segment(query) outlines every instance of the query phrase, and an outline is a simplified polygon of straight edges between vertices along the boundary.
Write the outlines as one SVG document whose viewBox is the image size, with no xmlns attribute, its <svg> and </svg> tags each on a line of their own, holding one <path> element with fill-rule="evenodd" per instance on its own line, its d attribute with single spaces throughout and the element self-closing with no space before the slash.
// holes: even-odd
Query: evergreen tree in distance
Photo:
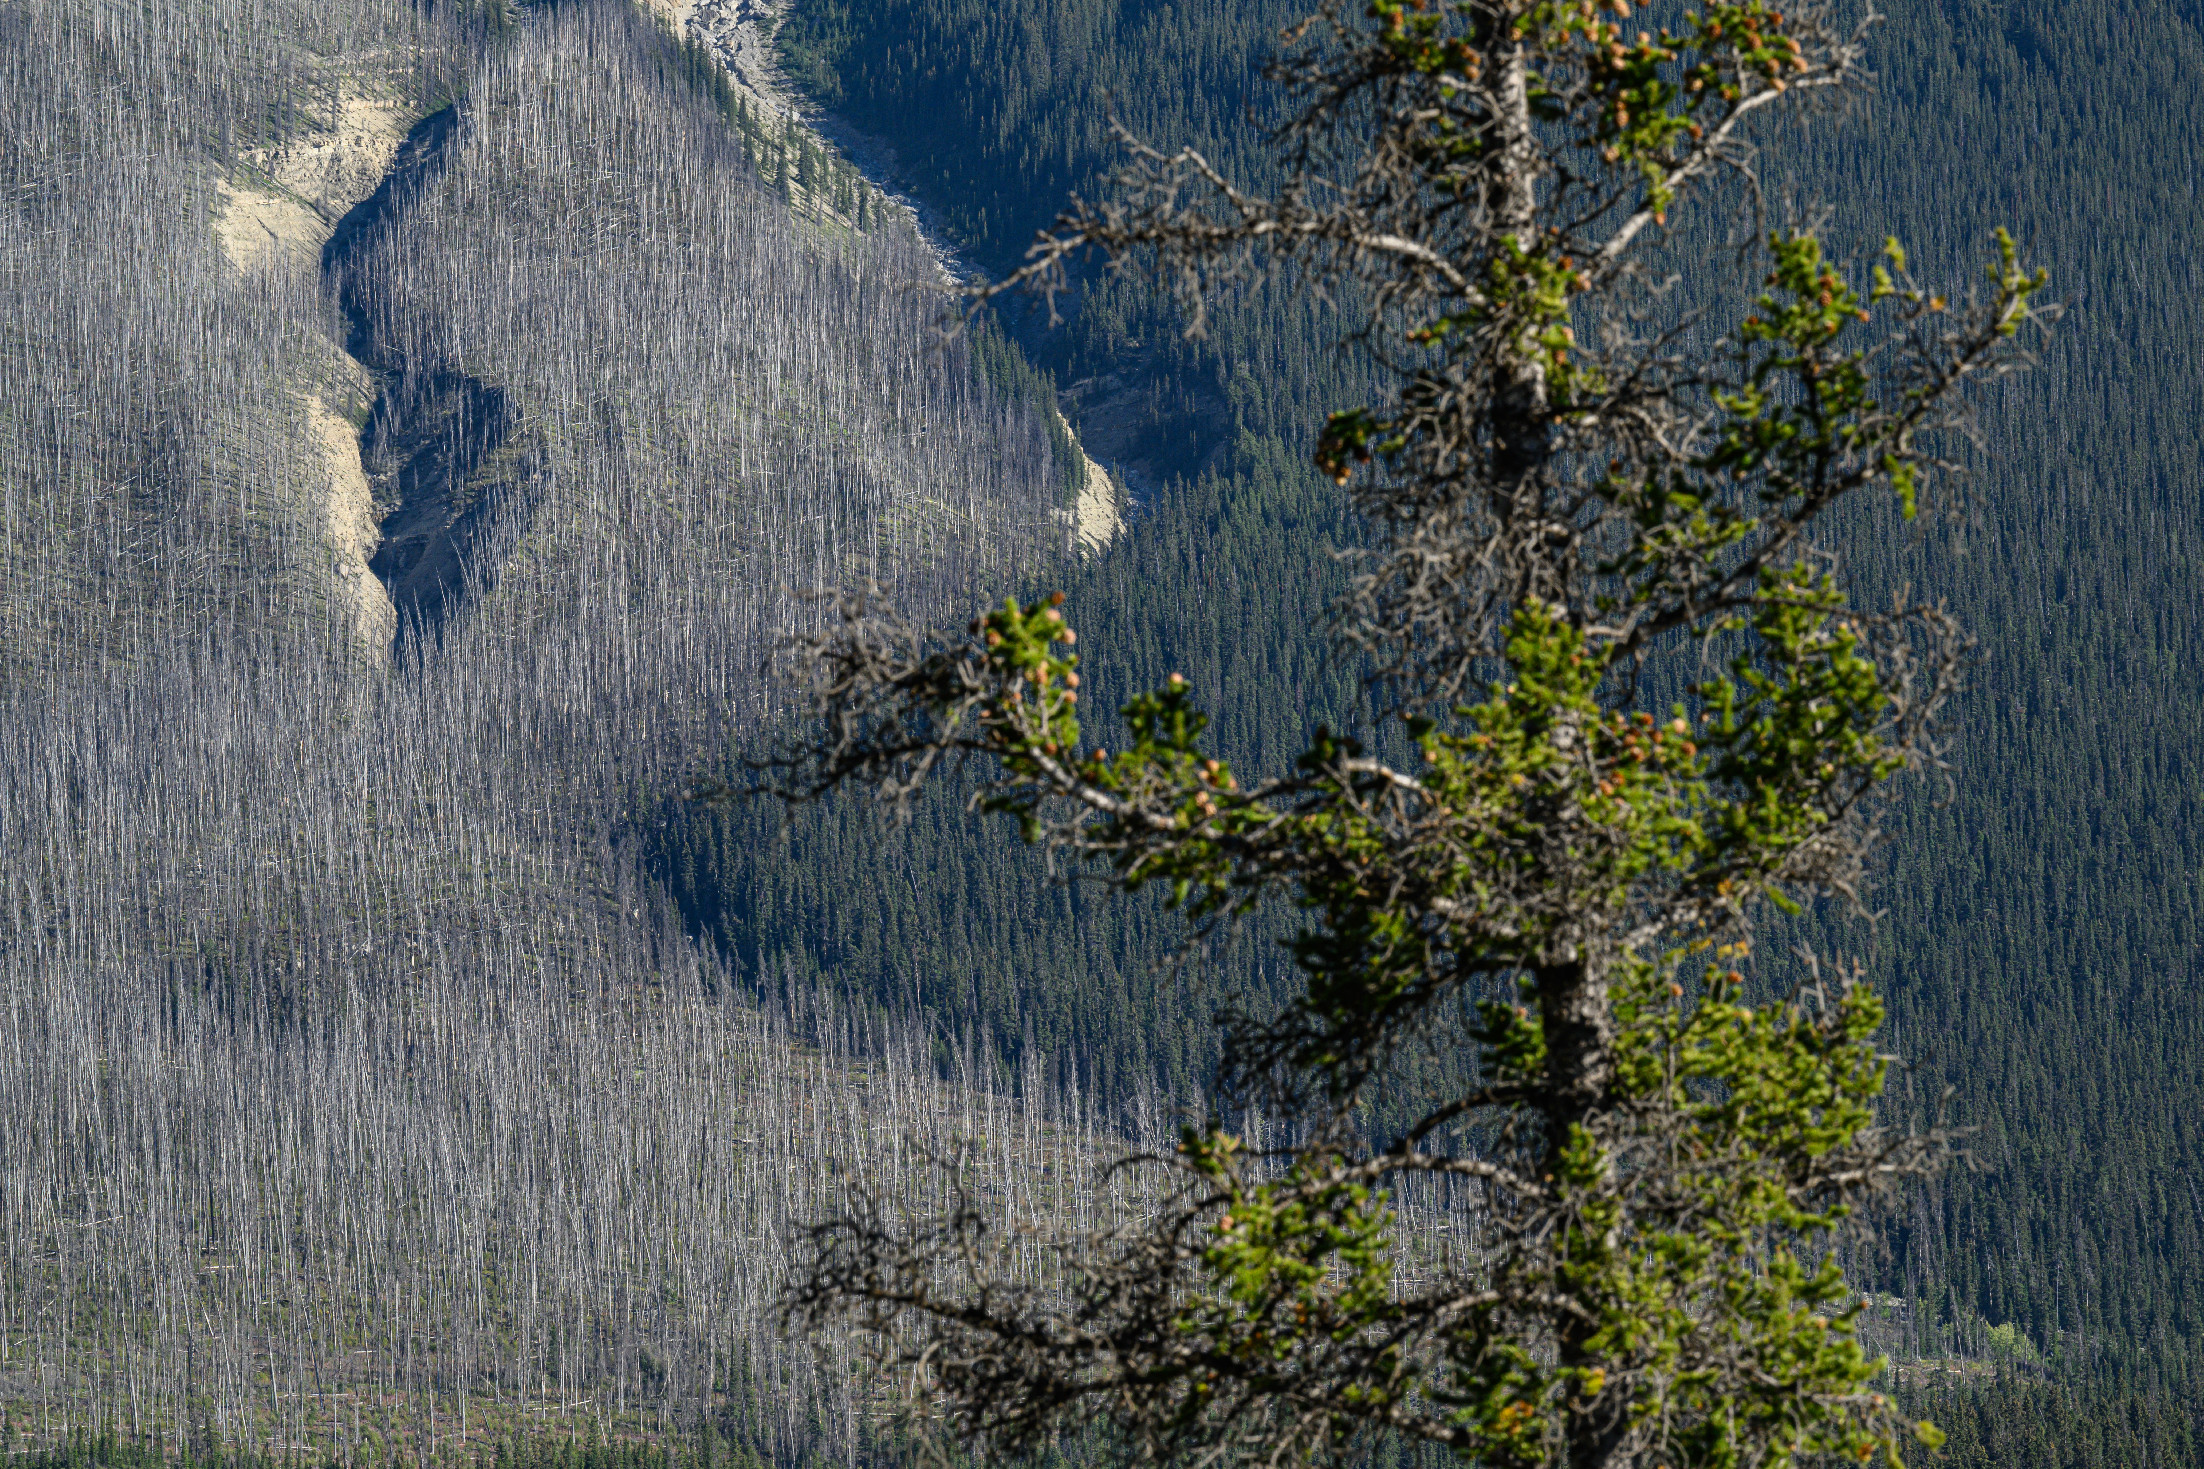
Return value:
<svg viewBox="0 0 2204 1469">
<path fill-rule="evenodd" d="M 1401 736 L 1372 744 L 1321 729 L 1293 770 L 1243 778 L 1204 752 L 1196 692 L 1178 677 L 1126 707 L 1127 743 L 1112 754 L 1082 736 L 1076 639 L 1058 596 L 985 613 L 960 636 L 928 635 L 866 597 L 798 646 L 817 721 L 760 784 L 799 800 L 857 781 L 895 804 L 975 756 L 980 805 L 1127 890 L 1159 883 L 1199 927 L 1227 922 L 1273 896 L 1300 906 L 1304 993 L 1279 1015 L 1228 1019 L 1225 1095 L 1282 1123 L 1288 1146 L 1260 1147 L 1214 1124 L 1182 1134 L 1160 1208 L 1101 1236 L 1056 1240 L 1053 1277 L 1021 1285 L 983 1204 L 915 1222 L 868 1198 L 821 1228 L 793 1313 L 860 1322 L 976 1446 L 1017 1453 L 1097 1422 L 1143 1459 L 1279 1463 L 1346 1454 L 1387 1433 L 1491 1466 L 1778 1465 L 1818 1457 L 1894 1463 L 1936 1429 L 1902 1421 L 1881 1394 L 1828 1240 L 1867 1195 L 1937 1166 L 1945 1137 L 1878 1121 L 1880 1004 L 1861 974 L 1805 956 L 1807 982 L 1774 999 L 1746 981 L 1758 911 L 1856 895 L 1891 780 L 1940 769 L 1935 721 L 1968 650 L 1964 632 L 1933 602 L 1854 608 L 1815 524 L 1857 491 L 1885 496 L 1910 521 L 1972 385 L 2021 366 L 2039 287 L 2001 231 L 1984 287 L 1952 303 L 1915 285 L 1897 242 L 1858 280 L 1805 228 L 1759 233 L 1764 284 L 1731 312 L 1678 317 L 1654 262 L 1672 215 L 1701 232 L 1755 202 L 1753 118 L 1843 89 L 1860 74 L 1863 39 L 1815 5 L 1721 4 L 1633 24 L 1629 0 L 1374 0 L 1362 20 L 1334 8 L 1294 31 L 1272 73 L 1296 105 L 1277 138 L 1289 182 L 1272 198 L 1242 194 L 1196 153 L 1162 154 L 1137 140 L 1110 202 L 1073 205 L 1010 282 L 1053 292 L 1080 251 L 1153 270 L 1182 291 L 1196 331 L 1213 292 L 1278 269 L 1363 312 L 1356 341 L 1383 367 L 1384 394 L 1323 424 L 1315 461 L 1350 494 L 1372 543 L 1334 622 L 1340 645 L 1366 667 L 1370 718 Z M 1413 1178 L 1451 1182 L 1460 1232 L 1433 1253 L 1394 1229 L 1388 1197 Z M 1370 1136 L 1372 1095 L 1433 1074 L 1458 1077 L 1387 1136 Z"/>
</svg>

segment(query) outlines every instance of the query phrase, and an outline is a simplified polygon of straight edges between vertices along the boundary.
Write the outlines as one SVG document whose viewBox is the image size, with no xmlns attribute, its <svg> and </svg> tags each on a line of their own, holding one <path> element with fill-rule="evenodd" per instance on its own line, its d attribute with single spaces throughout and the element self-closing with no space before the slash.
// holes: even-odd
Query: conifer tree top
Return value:
<svg viewBox="0 0 2204 1469">
<path fill-rule="evenodd" d="M 1662 318 L 1649 253 L 1690 209 L 1699 227 L 1755 205 L 1750 119 L 1857 80 L 1864 32 L 1835 28 L 1821 5 L 1717 4 L 1656 26 L 1614 3 L 1376 0 L 1359 19 L 1335 7 L 1290 32 L 1271 74 L 1297 105 L 1276 139 L 1289 180 L 1274 197 L 1245 194 L 1193 152 L 1164 153 L 1135 138 L 1110 199 L 1072 205 L 1009 286 L 1057 290 L 1083 250 L 1175 285 L 1198 332 L 1205 299 L 1259 273 L 1284 271 L 1350 309 L 1385 390 L 1317 427 L 1314 460 L 1361 512 L 1371 543 L 1333 622 L 1343 652 L 1365 661 L 1371 723 L 1405 739 L 1322 730 L 1292 769 L 1243 779 L 1204 751 L 1200 694 L 1178 678 L 1130 703 L 1116 752 L 1093 748 L 1079 720 L 1080 653 L 1060 598 L 1005 603 L 951 638 L 921 633 L 863 596 L 797 650 L 818 719 L 761 783 L 799 800 L 853 780 L 898 803 L 948 768 L 976 760 L 980 804 L 1128 890 L 1157 882 L 1201 926 L 1275 898 L 1300 906 L 1304 993 L 1280 1014 L 1230 1020 L 1223 1095 L 1284 1124 L 1285 1147 L 1256 1147 L 1215 1121 L 1157 1160 L 1165 1205 L 1103 1238 L 1053 1241 L 1053 1285 L 1015 1284 L 984 1209 L 913 1222 L 875 1199 L 824 1225 L 794 1308 L 816 1319 L 855 1315 L 975 1441 L 1018 1451 L 1097 1419 L 1143 1459 L 1281 1461 L 1342 1456 L 1391 1433 L 1488 1465 L 1782 1465 L 1819 1454 L 1894 1462 L 1935 1429 L 1898 1421 L 1855 1334 L 1851 1291 L 1823 1246 L 1868 1194 L 1937 1166 L 1946 1137 L 1879 1123 L 1881 1006 L 1861 973 L 1803 955 L 1808 982 L 1772 1000 L 1747 980 L 1760 907 L 1857 896 L 1883 793 L 1900 773 L 1939 771 L 1936 719 L 1965 659 L 1967 636 L 1933 601 L 1855 608 L 1816 523 L 1847 496 L 1884 494 L 1911 520 L 1974 383 L 2019 367 L 2040 286 L 2001 231 L 1982 287 L 1956 303 L 1916 285 L 1895 240 L 1862 278 L 1805 229 L 1760 229 L 1763 287 L 1736 306 Z M 1391 1197 L 1445 1180 L 1461 1233 L 1435 1266 L 1396 1227 Z M 1448 1058 L 1398 1137 L 1366 1136 L 1366 1102 L 1412 1055 Z"/>
</svg>

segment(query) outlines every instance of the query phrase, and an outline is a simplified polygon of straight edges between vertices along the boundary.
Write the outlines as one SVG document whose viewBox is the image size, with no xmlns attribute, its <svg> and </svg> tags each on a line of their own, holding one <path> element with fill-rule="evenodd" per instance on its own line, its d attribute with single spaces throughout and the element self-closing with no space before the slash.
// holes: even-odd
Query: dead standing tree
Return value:
<svg viewBox="0 0 2204 1469">
<path fill-rule="evenodd" d="M 1279 1017 L 1230 1023 L 1227 1086 L 1291 1119 L 1294 1147 L 1251 1149 L 1217 1126 L 1184 1135 L 1170 1205 L 1137 1229 L 1057 1243 L 1061 1275 L 1046 1287 L 1011 1282 L 976 1211 L 905 1223 L 870 1201 L 821 1228 L 793 1312 L 873 1327 L 882 1353 L 927 1383 L 966 1438 L 1015 1451 L 1101 1419 L 1144 1459 L 1284 1461 L 1337 1454 L 1388 1431 L 1488 1465 L 1773 1464 L 1820 1452 L 1866 1460 L 1936 1430 L 1898 1422 L 1855 1335 L 1845 1280 L 1815 1247 L 1864 1194 L 1935 1166 L 1944 1138 L 1877 1125 L 1879 1001 L 1856 974 L 1823 975 L 1782 1000 L 1754 1002 L 1741 975 L 1758 905 L 1856 893 L 1887 781 L 1939 766 L 1933 719 L 1953 688 L 1967 639 L 1936 605 L 1854 610 L 1815 525 L 1846 496 L 1879 490 L 1910 518 L 1967 386 L 2018 367 L 2037 288 L 2002 232 L 1987 288 L 1956 308 L 1914 286 L 1898 245 L 1857 285 L 1805 230 L 1764 235 L 1765 283 L 1735 321 L 1653 324 L 1661 286 L 1649 264 L 1674 213 L 1754 204 L 1751 119 L 1856 80 L 1864 33 L 1835 28 L 1819 4 L 1722 3 L 1632 32 L 1628 0 L 1374 0 L 1363 26 L 1334 8 L 1293 34 L 1273 73 L 1299 104 L 1279 138 L 1290 182 L 1275 198 L 1244 195 L 1197 155 L 1132 148 L 1113 203 L 1073 206 L 1013 283 L 1057 289 L 1075 252 L 1150 263 L 1199 312 L 1214 290 L 1280 266 L 1366 312 L 1356 339 L 1388 373 L 1382 400 L 1329 417 L 1315 454 L 1371 527 L 1369 559 L 1336 613 L 1340 642 L 1365 658 L 1373 717 L 1400 722 L 1421 759 L 1403 770 L 1324 730 L 1289 773 L 1245 785 L 1201 748 L 1202 718 L 1181 679 L 1129 705 L 1130 748 L 1114 757 L 1081 743 L 1074 639 L 1056 599 L 986 613 L 960 638 L 935 639 L 864 603 L 797 650 L 814 681 L 815 733 L 775 759 L 766 785 L 795 800 L 859 780 L 893 801 L 971 756 L 988 772 L 976 802 L 1129 889 L 1159 881 L 1199 925 L 1224 921 L 1275 893 L 1303 907 L 1305 994 Z M 1441 1270 L 1401 1275 L 1387 1198 L 1414 1177 L 1452 1179 L 1479 1194 L 1476 1243 Z M 1472 1078 L 1383 1143 L 1361 1135 L 1356 1110 L 1411 1044 L 1476 1058 Z M 1665 665 L 1689 701 L 1649 709 Z"/>
</svg>

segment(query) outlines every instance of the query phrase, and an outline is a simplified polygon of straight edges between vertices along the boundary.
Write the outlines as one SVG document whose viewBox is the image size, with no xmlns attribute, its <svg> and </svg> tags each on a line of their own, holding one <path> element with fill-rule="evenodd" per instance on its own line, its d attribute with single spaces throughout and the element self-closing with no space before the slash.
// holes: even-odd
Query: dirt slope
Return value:
<svg viewBox="0 0 2204 1469">
<path fill-rule="evenodd" d="M 252 170 L 236 180 L 217 181 L 216 236 L 237 269 L 318 272 L 321 252 L 335 223 L 352 205 L 369 196 L 389 167 L 406 132 L 407 114 L 390 101 L 348 89 L 342 90 L 333 125 L 293 139 L 282 148 L 253 150 L 246 155 Z M 365 650 L 388 651 L 396 619 L 391 599 L 368 567 L 380 541 L 362 462 L 357 430 L 331 400 L 332 389 L 302 393 L 308 425 L 322 465 L 326 541 L 330 552 L 332 588 L 355 638 Z M 329 364 L 328 375 L 340 384 L 360 377 L 358 365 L 342 358 Z"/>
</svg>

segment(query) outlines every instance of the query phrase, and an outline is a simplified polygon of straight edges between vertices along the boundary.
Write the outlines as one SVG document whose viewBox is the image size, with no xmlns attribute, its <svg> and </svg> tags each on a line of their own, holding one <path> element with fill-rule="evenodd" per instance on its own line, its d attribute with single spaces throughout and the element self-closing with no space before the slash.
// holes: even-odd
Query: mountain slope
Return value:
<svg viewBox="0 0 2204 1469">
<path fill-rule="evenodd" d="M 1892 1225 L 1885 1259 L 1860 1263 L 1914 1302 L 1874 1328 L 1901 1355 L 1987 1363 L 1990 1325 L 2014 1327 L 2043 1371 L 2092 1393 L 2140 1392 L 2156 1412 L 2191 1419 L 2204 1336 L 2204 1209 L 2195 1193 L 2204 1009 L 2195 927 L 2200 854 L 2193 771 L 2204 751 L 2195 678 L 2198 393 L 2196 261 L 2177 222 L 2193 212 L 2194 171 L 2181 167 L 2204 115 L 2196 15 L 2166 2 L 2028 10 L 1948 0 L 1897 7 L 1872 44 L 1881 85 L 1863 104 L 1796 130 L 1778 155 L 1772 201 L 1825 197 L 1837 206 L 1832 241 L 1850 253 L 1899 234 L 1927 278 L 1963 280 L 1978 267 L 1990 227 L 2009 223 L 2073 308 L 2042 368 L 1986 406 L 1988 442 L 1963 525 L 1912 538 L 1872 515 L 1853 528 L 1853 575 L 1869 598 L 1905 583 L 1947 598 L 1982 638 L 1986 659 L 1958 716 L 1959 803 L 1907 808 L 1876 899 L 1889 913 L 1871 933 L 1842 924 L 1819 934 L 1826 946 L 1869 954 L 1893 1000 L 1893 1041 L 1922 1064 L 1915 1086 L 1956 1088 L 1956 1118 L 1976 1125 L 1981 1171 L 1957 1174 Z M 873 7 L 804 0 L 783 43 L 817 99 L 892 137 L 969 250 L 1000 269 L 1067 190 L 1101 188 L 1105 98 L 1153 142 L 1199 145 L 1236 177 L 1261 185 L 1267 169 L 1240 118 L 1283 8 L 1079 0 L 896 0 Z M 1322 413 L 1353 401 L 1351 379 L 1328 371 L 1324 331 L 1276 296 L 1245 301 L 1199 349 L 1170 342 L 1168 315 L 1120 284 L 1101 283 L 1067 334 L 1028 346 L 1069 380 L 1135 370 L 1145 378 L 1136 427 L 1151 474 L 1182 486 L 1122 553 L 1185 538 L 1185 592 L 1148 589 L 1081 615 L 1097 653 L 1126 649 L 1133 683 L 1212 647 L 1253 675 L 1206 678 L 1241 769 L 1256 746 L 1300 728 L 1304 711 L 1279 695 L 1279 666 L 1315 662 L 1304 525 L 1325 523 L 1324 499 L 1294 462 Z M 1261 591 L 1227 640 L 1214 638 L 1201 566 L 1228 566 Z M 1140 1070 L 1141 1037 L 1089 1041 Z M 1152 1065 L 1172 1068 L 1188 1043 L 1172 1033 L 1155 1039 Z"/>
<path fill-rule="evenodd" d="M 781 1341 L 771 1305 L 804 1226 L 851 1176 L 922 1194 L 939 1181 L 900 1147 L 984 1130 L 999 1142 L 986 1186 L 1007 1210 L 1076 1212 L 1091 1118 L 1012 1102 L 992 1075 L 937 1076 L 924 1036 L 869 1025 L 788 974 L 738 973 L 689 938 L 640 862 L 666 799 L 768 703 L 758 667 L 813 585 L 875 576 L 933 614 L 1072 556 L 1060 511 L 1069 487 L 1052 403 L 1000 339 L 943 350 L 933 330 L 928 257 L 906 230 L 829 228 L 776 198 L 696 59 L 625 2 L 463 12 L 39 1 L 0 8 L 0 160 L 13 187 L 0 207 L 0 481 L 7 521 L 0 756 L 0 1408 L 23 1451 L 91 1450 L 85 1430 L 170 1455 L 447 1460 L 528 1435 L 671 1439 L 715 1422 L 749 1462 L 853 1456 L 869 1439 L 842 1360 Z M 382 183 L 317 194 L 304 171 L 372 60 L 409 126 Z M 399 650 L 363 642 L 338 595 L 370 551 L 408 618 Z M 335 552 L 329 460 L 347 455 L 348 566 Z M 363 492 L 380 500 L 379 546 L 358 522 Z M 263 220 L 305 244 L 256 243 Z"/>
</svg>

